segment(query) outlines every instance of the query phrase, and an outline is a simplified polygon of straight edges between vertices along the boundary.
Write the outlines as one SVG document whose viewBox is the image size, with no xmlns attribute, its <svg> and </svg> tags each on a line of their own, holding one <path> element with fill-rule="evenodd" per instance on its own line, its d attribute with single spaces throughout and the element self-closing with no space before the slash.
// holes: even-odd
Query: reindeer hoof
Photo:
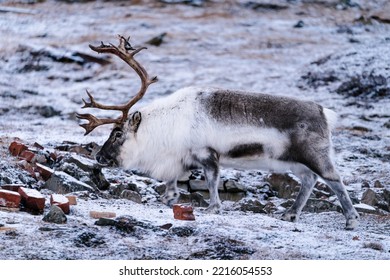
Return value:
<svg viewBox="0 0 390 280">
<path fill-rule="evenodd" d="M 213 214 L 219 214 L 221 209 L 221 205 L 219 204 L 215 204 L 213 205 L 209 205 L 205 210 L 206 213 Z"/>
<path fill-rule="evenodd" d="M 292 222 L 297 222 L 299 218 L 299 215 L 295 213 L 290 213 L 286 212 L 286 213 L 282 215 L 281 219 L 285 221 Z"/>
<path fill-rule="evenodd" d="M 178 200 L 179 194 L 177 193 L 173 193 L 171 194 L 166 195 L 168 194 L 166 194 L 161 197 L 161 199 L 162 203 L 163 203 L 168 206 L 172 207 Z"/>
</svg>

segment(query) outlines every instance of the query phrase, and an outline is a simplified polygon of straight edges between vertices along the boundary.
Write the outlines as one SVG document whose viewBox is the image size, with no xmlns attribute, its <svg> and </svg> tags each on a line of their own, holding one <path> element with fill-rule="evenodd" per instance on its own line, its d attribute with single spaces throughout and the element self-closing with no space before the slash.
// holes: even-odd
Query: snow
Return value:
<svg viewBox="0 0 390 280">
<path fill-rule="evenodd" d="M 385 158 L 389 155 L 390 135 L 384 125 L 389 119 L 389 99 L 371 103 L 364 101 L 361 106 L 347 106 L 348 100 L 332 92 L 339 83 L 314 89 L 300 86 L 301 76 L 309 71 L 334 70 L 341 74 L 340 79 L 361 71 L 365 64 L 343 69 L 355 58 L 345 57 L 347 53 L 366 48 L 367 52 L 360 59 L 375 57 L 380 51 L 384 58 L 372 65 L 379 73 L 388 72 L 389 47 L 384 38 L 390 36 L 390 25 L 376 23 L 365 27 L 355 23 L 355 18 L 363 12 L 356 8 L 337 10 L 319 5 L 312 6 L 296 1 L 286 10 L 261 12 L 245 8 L 234 1 L 213 1 L 205 7 L 197 8 L 185 5 L 160 5 L 152 1 L 129 3 L 110 1 L 67 4 L 56 1 L 46 1 L 28 5 L 11 3 L 17 1 L 1 1 L 10 7 L 31 9 L 31 13 L 20 14 L 11 12 L 0 15 L 1 42 L 0 49 L 0 167 L 13 182 L 21 182 L 21 171 L 16 171 L 17 160 L 9 155 L 7 148 L 11 140 L 17 137 L 28 143 L 37 142 L 47 147 L 53 147 L 65 141 L 80 143 L 94 142 L 102 144 L 109 134 L 111 127 L 102 127 L 85 137 L 74 114 L 83 112 L 81 99 L 86 97 L 85 89 L 89 89 L 98 100 L 110 104 L 121 102 L 138 89 L 138 79 L 119 59 L 111 58 L 111 65 L 59 63 L 46 58 L 34 62 L 23 46 L 46 47 L 56 50 L 67 49 L 95 55 L 88 48 L 88 44 L 102 41 L 116 43 L 116 34 L 131 35 L 137 46 L 163 32 L 168 32 L 164 43 L 159 47 L 150 46 L 137 56 L 151 75 L 159 76 L 159 82 L 151 86 L 144 99 L 136 107 L 186 86 L 201 85 L 216 86 L 291 96 L 315 101 L 337 112 L 339 119 L 334 133 L 335 159 L 348 189 L 361 197 L 363 181 L 368 181 L 371 186 L 378 179 L 387 188 L 390 183 L 390 162 Z M 390 260 L 390 216 L 362 213 L 360 227 L 352 232 L 344 230 L 345 219 L 340 212 L 304 213 L 296 224 L 280 220 L 281 208 L 271 214 L 247 213 L 237 210 L 234 202 L 224 201 L 222 214 L 209 214 L 195 207 L 195 221 L 178 221 L 173 218 L 172 209 L 160 203 L 147 180 L 141 176 L 128 176 L 122 179 L 123 172 L 115 170 L 104 170 L 105 176 L 115 176 L 127 183 L 134 182 L 141 190 L 143 203 L 139 204 L 123 199 L 111 199 L 77 192 L 78 204 L 71 207 L 66 225 L 56 225 L 43 222 L 41 214 L 36 216 L 26 212 L 8 212 L 0 207 L 0 223 L 14 231 L 0 231 L 0 259 L 193 259 L 232 258 L 263 259 Z M 117 217 L 129 216 L 151 227 L 136 226 L 133 233 L 125 233 L 111 226 L 97 226 L 89 214 L 92 210 L 115 212 Z M 266 172 L 222 170 L 222 176 L 239 178 L 239 182 L 252 189 L 263 182 Z M 334 63 L 340 55 L 339 63 L 320 66 L 310 63 L 331 54 Z M 51 106 L 61 114 L 46 118 L 40 114 L 40 106 Z M 351 35 L 336 32 L 339 24 L 348 24 L 355 32 Z M 28 64 L 49 68 L 41 71 L 20 71 Z M 355 126 L 369 127 L 371 131 L 362 134 L 352 133 Z M 300 29 L 291 28 L 300 19 L 308 26 Z M 92 237 L 90 242 L 79 244 L 83 233 Z M 46 213 L 49 207 L 49 192 L 43 192 L 46 198 Z M 355 45 L 349 41 L 351 36 L 362 43 Z M 163 230 L 158 227 L 172 223 L 171 229 Z M 100 116 L 111 116 L 111 112 L 96 112 Z M 370 1 L 358 1 L 366 8 Z M 26 184 L 36 186 L 32 179 Z M 378 7 L 385 1 L 376 1 Z M 190 233 L 177 234 L 188 229 Z"/>
</svg>

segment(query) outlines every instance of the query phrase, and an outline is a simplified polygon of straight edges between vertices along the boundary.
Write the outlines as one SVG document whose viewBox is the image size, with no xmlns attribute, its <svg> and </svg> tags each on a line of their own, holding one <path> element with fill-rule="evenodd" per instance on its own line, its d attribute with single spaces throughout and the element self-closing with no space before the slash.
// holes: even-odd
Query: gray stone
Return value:
<svg viewBox="0 0 390 280">
<path fill-rule="evenodd" d="M 84 183 L 79 181 L 73 177 L 64 172 L 60 171 L 56 171 L 50 178 L 51 179 L 47 180 L 43 186 L 45 188 L 51 190 L 56 193 L 61 194 L 65 194 L 73 192 L 84 191 L 94 192 L 96 190 L 90 186 Z"/>
<path fill-rule="evenodd" d="M 378 204 L 378 200 L 377 193 L 371 189 L 367 189 L 363 194 L 361 201 L 363 203 L 369 205 L 374 206 Z"/>
<path fill-rule="evenodd" d="M 62 209 L 59 207 L 55 205 L 52 205 L 49 212 L 44 216 L 43 221 L 51 223 L 62 224 L 66 223 L 67 222 L 67 218 Z"/>
<path fill-rule="evenodd" d="M 362 213 L 377 214 L 378 212 L 376 208 L 366 204 L 362 203 L 358 204 L 355 204 L 354 207 L 358 212 Z"/>
<path fill-rule="evenodd" d="M 125 184 L 121 183 L 122 184 L 111 184 L 110 188 L 109 189 L 109 193 L 115 196 L 119 196 L 118 197 L 122 195 L 123 191 L 128 190 L 139 193 L 139 192 L 138 188 L 136 184 L 132 183 Z"/>
<path fill-rule="evenodd" d="M 264 213 L 265 215 L 266 211 L 264 209 L 265 205 L 263 205 L 260 201 L 251 199 L 249 199 L 240 202 L 240 210 L 246 212 L 260 213 Z"/>
<path fill-rule="evenodd" d="M 67 154 L 62 161 L 63 165 L 59 168 L 77 179 L 91 186 L 100 190 L 107 190 L 110 185 L 108 181 L 105 178 L 102 172 L 101 168 L 97 163 L 97 162 L 88 158 L 74 154 Z"/>
<path fill-rule="evenodd" d="M 236 181 L 232 180 L 229 180 L 224 183 L 224 187 L 227 192 L 246 192 L 246 187 L 242 185 Z"/>
<path fill-rule="evenodd" d="M 269 175 L 264 179 L 270 184 L 272 190 L 277 192 L 279 198 L 282 198 L 287 199 L 293 197 L 299 191 L 300 183 L 294 177 L 287 173 L 283 174 L 275 173 L 273 173 Z"/>
<path fill-rule="evenodd" d="M 314 213 L 318 213 L 332 211 L 342 212 L 341 207 L 326 200 L 316 199 L 309 199 L 303 209 L 303 211 Z"/>
<path fill-rule="evenodd" d="M 178 199 L 177 203 L 182 204 L 186 203 L 190 203 L 193 207 L 208 207 L 209 205 L 209 204 L 200 193 L 196 192 L 192 193 L 180 193 L 179 199 Z"/>
<path fill-rule="evenodd" d="M 208 191 L 208 186 L 207 188 L 206 182 L 205 180 L 195 179 L 189 181 L 189 190 L 190 192 L 201 191 Z M 224 191 L 224 184 L 221 179 L 218 188 L 219 191 Z"/>
<path fill-rule="evenodd" d="M 120 196 L 121 197 L 132 201 L 140 204 L 142 203 L 142 199 L 141 195 L 137 192 L 130 190 L 123 190 Z"/>
</svg>

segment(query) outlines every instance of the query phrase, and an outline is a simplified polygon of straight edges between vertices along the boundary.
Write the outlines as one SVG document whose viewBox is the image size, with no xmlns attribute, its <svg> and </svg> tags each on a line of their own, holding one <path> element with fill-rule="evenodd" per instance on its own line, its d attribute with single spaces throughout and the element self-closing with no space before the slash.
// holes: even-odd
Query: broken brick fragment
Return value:
<svg viewBox="0 0 390 280">
<path fill-rule="evenodd" d="M 24 159 L 28 162 L 32 162 L 35 156 L 35 153 L 31 151 L 27 150 L 22 151 L 19 155 L 22 159 Z"/>
<path fill-rule="evenodd" d="M 70 204 L 68 198 L 63 195 L 59 194 L 52 194 L 50 197 L 50 204 L 53 205 L 60 207 L 65 214 L 69 214 L 70 212 Z"/>
<path fill-rule="evenodd" d="M 45 197 L 38 191 L 34 189 L 30 189 L 22 187 L 18 191 L 21 196 L 21 200 L 23 205 L 28 209 L 34 212 L 42 213 L 44 209 L 45 203 Z"/>
<path fill-rule="evenodd" d="M 68 195 L 64 196 L 68 199 L 70 205 L 77 205 L 77 197 L 74 195 Z"/>
<path fill-rule="evenodd" d="M 193 207 L 189 205 L 175 204 L 173 206 L 174 218 L 180 220 L 195 220 L 195 217 L 193 213 Z"/>
<path fill-rule="evenodd" d="M 29 173 L 32 177 L 36 179 L 36 175 L 33 167 L 29 162 L 26 161 L 28 160 L 21 160 L 19 163 L 20 166 Z"/>
<path fill-rule="evenodd" d="M 0 190 L 0 207 L 17 208 L 19 208 L 19 205 L 21 201 L 21 197 L 19 193 L 17 192 L 6 190 Z"/>
<path fill-rule="evenodd" d="M 32 145 L 35 147 L 41 150 L 44 150 L 44 147 L 40 144 L 36 142 Z"/>
<path fill-rule="evenodd" d="M 54 170 L 46 166 L 39 163 L 36 163 L 36 168 L 35 168 L 38 173 L 39 171 L 39 173 L 46 182 L 50 177 L 51 177 L 54 172 Z"/>
<path fill-rule="evenodd" d="M 112 212 L 104 212 L 94 211 L 90 211 L 90 217 L 95 219 L 106 218 L 114 218 L 116 217 L 116 213 Z"/>
<path fill-rule="evenodd" d="M 14 156 L 17 156 L 21 154 L 21 152 L 22 152 L 28 149 L 29 148 L 25 145 L 19 142 L 15 141 L 14 141 L 10 144 L 9 149 L 10 153 Z"/>
<path fill-rule="evenodd" d="M 1 185 L 1 189 L 15 192 L 19 192 L 18 191 L 20 187 L 25 187 L 25 185 L 23 184 L 4 184 L 6 185 Z"/>
</svg>

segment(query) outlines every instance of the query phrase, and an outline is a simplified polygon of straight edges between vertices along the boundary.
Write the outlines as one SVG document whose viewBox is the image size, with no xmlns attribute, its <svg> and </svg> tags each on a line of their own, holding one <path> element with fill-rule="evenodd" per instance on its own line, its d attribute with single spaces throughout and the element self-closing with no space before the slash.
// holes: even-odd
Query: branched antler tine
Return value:
<svg viewBox="0 0 390 280">
<path fill-rule="evenodd" d="M 95 105 L 95 101 L 94 98 L 91 93 L 87 90 L 86 91 L 88 96 L 90 100 L 90 102 L 88 102 L 83 98 L 82 100 L 84 104 L 82 107 L 83 108 L 95 108 L 94 103 Z"/>
<path fill-rule="evenodd" d="M 87 134 L 99 125 L 109 123 L 115 123 L 119 124 L 126 121 L 128 113 L 131 107 L 143 97 L 149 85 L 158 81 L 157 76 L 150 79 L 148 74 L 144 67 L 139 62 L 134 59 L 135 55 L 147 47 L 142 47 L 134 49 L 129 42 L 130 38 L 126 39 L 125 37 L 119 35 L 119 45 L 115 46 L 112 44 L 107 45 L 102 42 L 100 46 L 88 45 L 92 50 L 99 53 L 110 53 L 115 55 L 122 59 L 125 62 L 137 73 L 141 80 L 141 87 L 137 94 L 126 103 L 121 105 L 106 105 L 96 102 L 91 94 L 87 91 L 90 101 L 88 102 L 83 99 L 84 104 L 83 108 L 97 108 L 107 110 L 117 110 L 122 112 L 122 117 L 115 119 L 99 119 L 89 114 L 80 114 L 78 117 L 89 121 L 89 123 L 80 125 L 85 129 Z"/>
<path fill-rule="evenodd" d="M 75 116 L 79 119 L 84 119 L 88 121 L 88 123 L 80 124 L 80 126 L 84 128 L 86 131 L 84 135 L 85 135 L 89 134 L 92 130 L 101 125 L 105 124 L 120 123 L 122 119 L 122 118 L 113 119 L 109 118 L 100 119 L 91 114 L 78 114 Z"/>
</svg>

